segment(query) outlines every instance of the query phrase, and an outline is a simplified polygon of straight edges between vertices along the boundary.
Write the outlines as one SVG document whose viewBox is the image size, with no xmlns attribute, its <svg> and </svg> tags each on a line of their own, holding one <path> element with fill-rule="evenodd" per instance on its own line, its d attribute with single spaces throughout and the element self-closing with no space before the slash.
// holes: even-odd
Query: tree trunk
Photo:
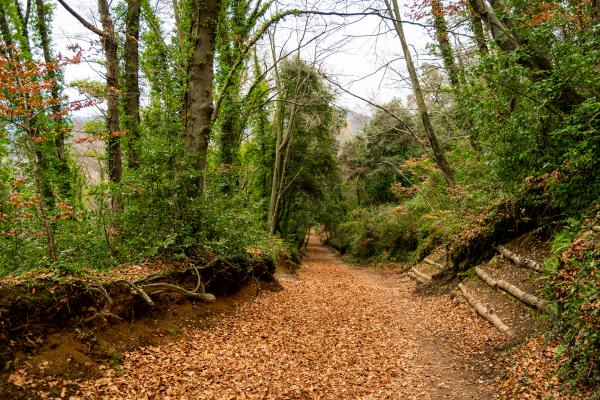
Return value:
<svg viewBox="0 0 600 400">
<path fill-rule="evenodd" d="M 187 68 L 187 77 L 183 116 L 184 121 L 184 140 L 187 150 L 193 155 L 195 168 L 199 176 L 194 182 L 197 194 L 201 193 L 204 185 L 204 179 L 202 175 L 206 166 L 206 159 L 211 128 L 211 119 L 213 111 L 212 86 L 214 74 L 214 52 L 218 18 L 219 14 L 219 0 L 193 0 L 193 14 L 188 38 L 192 46 Z"/>
<path fill-rule="evenodd" d="M 125 98 L 124 113 L 125 115 L 124 126 L 128 133 L 128 167 L 136 170 L 139 166 L 140 142 L 140 115 L 139 106 L 140 99 L 138 70 L 139 72 L 139 48 L 138 43 L 139 37 L 141 0 L 128 0 L 126 33 L 125 44 Z"/>
<path fill-rule="evenodd" d="M 16 19 L 12 21 L 17 31 L 16 38 L 11 29 L 9 20 L 6 18 L 11 16 L 7 11 L 5 5 L 0 2 L 0 30 L 2 34 L 2 38 L 7 46 L 5 53 L 8 57 L 17 61 L 26 60 L 31 60 L 31 56 L 30 41 L 28 27 L 28 21 L 31 3 L 28 1 L 26 14 L 23 13 L 17 0 L 14 4 L 16 10 Z M 33 165 L 37 188 L 40 196 L 44 199 L 44 206 L 52 208 L 55 203 L 55 194 L 48 175 L 49 168 L 48 159 L 43 149 L 43 144 L 32 141 L 31 146 L 36 156 L 30 158 Z M 34 140 L 39 134 L 39 117 L 36 115 L 29 124 L 27 131 L 28 136 L 33 135 Z M 20 47 L 15 49 L 15 41 L 18 41 Z M 29 96 L 25 94 L 26 102 L 30 101 Z"/>
<path fill-rule="evenodd" d="M 452 171 L 439 144 L 435 131 L 432 125 L 418 78 L 417 72 L 406 40 L 401 20 L 401 15 L 397 0 L 391 0 L 393 8 L 389 0 L 385 0 L 390 17 L 394 19 L 393 23 L 402 47 L 414 94 L 421 119 L 434 156 L 434 161 L 443 174 L 446 181 L 449 186 L 454 186 L 455 184 Z"/>
<path fill-rule="evenodd" d="M 285 180 L 286 165 L 289 154 L 290 143 L 297 112 L 297 105 L 292 103 L 290 114 L 286 125 L 277 136 L 275 165 L 274 165 L 272 189 L 270 203 L 270 235 L 274 235 L 278 228 L 280 219 L 280 214 L 283 191 L 283 184 Z M 285 106 L 282 106 L 280 112 L 283 114 Z M 281 115 L 281 123 L 283 126 L 283 115 Z"/>
<path fill-rule="evenodd" d="M 600 24 L 600 0 L 592 0 L 591 7 L 591 17 L 592 25 L 596 25 Z"/>
<path fill-rule="evenodd" d="M 65 144 L 65 122 L 62 116 L 62 107 L 58 101 L 61 97 L 61 89 L 59 83 L 59 77 L 54 69 L 51 69 L 49 78 L 53 80 L 51 91 L 52 98 L 58 102 L 52 108 L 52 112 L 55 116 L 52 118 L 55 125 L 56 135 L 54 142 L 58 161 L 57 168 L 60 173 L 60 187 L 63 196 L 68 197 L 72 195 L 71 190 L 71 174 L 66 153 Z M 36 6 L 38 27 L 40 39 L 45 64 L 51 64 L 55 61 L 51 51 L 51 41 L 50 34 L 47 23 L 47 15 L 44 0 L 36 0 Z"/>
<path fill-rule="evenodd" d="M 520 37 L 516 29 L 512 29 L 513 26 L 508 15 L 508 10 L 505 4 L 500 0 L 491 0 L 492 8 L 483 0 L 468 0 L 473 9 L 480 17 L 482 21 L 485 21 L 494 41 L 502 51 L 511 53 L 519 49 L 524 45 L 527 45 L 527 41 Z M 521 51 L 517 62 L 522 65 L 534 71 L 545 72 L 547 74 L 537 74 L 536 79 L 542 79 L 553 69 L 552 62 L 543 49 L 529 48 L 525 51 Z M 573 105 L 581 103 L 584 99 L 571 87 L 567 85 L 563 85 L 559 90 L 555 104 L 563 111 L 570 112 Z M 499 18 L 496 13 L 497 11 L 502 14 L 502 18 Z"/>
<path fill-rule="evenodd" d="M 504 51 L 513 51 L 519 48 L 520 46 L 519 40 L 510 33 L 508 28 L 497 16 L 490 6 L 486 4 L 485 0 L 469 0 L 469 3 L 473 11 L 479 16 L 481 20 L 485 22 L 496 44 Z"/>
<path fill-rule="evenodd" d="M 122 174 L 122 161 L 120 141 L 119 96 L 118 88 L 119 86 L 118 53 L 117 55 L 118 46 L 114 31 L 114 25 L 107 0 L 98 0 L 98 4 L 103 30 L 103 34 L 101 39 L 106 58 L 106 79 L 108 92 L 107 101 L 107 125 L 109 137 L 107 142 L 109 178 L 112 183 L 116 184 L 120 183 Z M 112 199 L 112 207 L 114 211 L 122 211 L 122 198 L 117 194 L 113 194 Z"/>
<path fill-rule="evenodd" d="M 29 32 L 29 18 L 31 7 L 31 0 L 27 0 L 25 13 L 23 13 L 19 0 L 14 0 L 14 6 L 17 13 L 18 21 L 17 29 L 19 32 L 19 36 L 17 36 L 17 39 L 20 43 L 21 47 L 20 52 L 26 56 L 29 60 L 31 57 L 31 52 Z"/>
<path fill-rule="evenodd" d="M 13 47 L 14 45 L 12 41 L 12 36 L 8 22 L 7 18 L 7 14 L 3 4 L 0 0 L 0 33 L 2 34 L 2 38 L 4 42 L 5 47 L 2 47 L 0 50 L 4 52 L 8 56 L 10 57 L 14 49 Z"/>
<path fill-rule="evenodd" d="M 28 146 L 30 154 L 31 162 L 33 169 L 34 187 L 37 195 L 43 199 L 38 202 L 37 208 L 39 214 L 39 218 L 44 230 L 44 235 L 46 238 L 48 256 L 53 265 L 58 261 L 58 254 L 55 242 L 53 227 L 50 221 L 48 214 L 46 195 L 46 187 L 44 173 L 40 168 L 40 165 L 44 165 L 42 161 L 38 159 L 40 151 L 36 151 L 34 140 L 38 135 L 34 128 L 28 127 L 27 131 L 28 137 Z"/>
<path fill-rule="evenodd" d="M 488 28 L 494 40 L 501 49 L 506 52 L 511 52 L 520 48 L 525 42 L 511 27 L 510 21 L 506 15 L 501 19 L 497 14 L 497 9 L 506 14 L 506 6 L 501 2 L 492 2 L 495 7 L 491 7 L 486 4 L 485 0 L 469 0 L 469 3 L 474 11 L 480 16 L 481 20 L 486 22 Z M 551 62 L 546 56 L 530 49 L 529 53 L 520 62 L 526 66 L 535 70 L 548 71 L 551 69 Z"/>
<path fill-rule="evenodd" d="M 445 68 L 448 73 L 449 80 L 454 90 L 457 90 L 460 86 L 459 76 L 457 66 L 454 60 L 454 56 L 451 44 L 449 40 L 447 23 L 445 19 L 443 6 L 440 0 L 432 0 L 432 13 L 436 36 L 440 49 Z"/>
<path fill-rule="evenodd" d="M 467 8 L 468 6 L 469 17 L 471 28 L 474 35 L 476 44 L 480 55 L 484 56 L 489 54 L 489 50 L 487 44 L 483 27 L 482 21 L 478 13 L 474 10 L 472 5 L 468 3 Z"/>
<path fill-rule="evenodd" d="M 116 184 L 120 183 L 122 174 L 122 162 L 120 140 L 119 95 L 118 87 L 119 83 L 118 48 L 118 44 L 114 29 L 114 24 L 110 14 L 110 10 L 108 0 L 98 0 L 98 8 L 103 29 L 101 30 L 96 27 L 76 12 L 63 0 L 57 1 L 85 27 L 99 36 L 105 53 L 106 63 L 107 103 L 107 125 L 108 135 L 107 146 L 109 178 L 112 183 Z M 113 211 L 122 211 L 122 198 L 118 194 L 113 193 L 111 201 Z"/>
</svg>

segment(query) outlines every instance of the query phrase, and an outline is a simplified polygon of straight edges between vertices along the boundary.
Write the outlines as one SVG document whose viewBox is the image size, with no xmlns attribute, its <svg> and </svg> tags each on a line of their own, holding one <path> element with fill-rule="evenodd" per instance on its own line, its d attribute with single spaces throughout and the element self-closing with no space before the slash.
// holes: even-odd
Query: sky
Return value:
<svg viewBox="0 0 600 400">
<path fill-rule="evenodd" d="M 301 50 L 302 57 L 311 60 L 316 57 L 319 68 L 346 90 L 378 104 L 383 104 L 395 97 L 403 99 L 409 94 L 409 87 L 402 80 L 406 75 L 399 41 L 395 33 L 376 16 L 343 18 L 335 17 L 312 16 L 308 17 L 289 17 L 277 26 L 277 43 L 280 48 L 287 42 L 286 50 L 297 47 L 298 30 L 307 25 L 308 31 L 305 42 L 316 36 L 320 37 Z M 78 43 L 84 51 L 84 58 L 91 61 L 102 58 L 96 35 L 88 31 L 61 6 L 57 4 L 54 17 L 54 43 L 59 53 L 68 54 L 67 46 Z M 342 1 L 338 0 L 289 0 L 285 2 L 280 0 L 279 9 L 291 8 L 314 9 L 325 11 L 347 12 L 364 7 L 364 2 L 359 0 Z M 426 29 L 410 24 L 404 24 L 405 33 L 413 51 L 414 62 L 422 62 L 432 59 L 426 47 L 432 40 Z M 102 67 L 96 63 L 90 62 L 68 67 L 65 73 L 66 83 L 80 79 L 102 79 Z M 337 105 L 367 115 L 372 111 L 372 107 L 356 97 L 337 89 L 339 95 Z M 99 27 L 95 1 L 68 0 L 71 7 Z M 172 0 L 150 0 L 154 4 L 159 4 L 167 10 Z M 79 112 L 78 116 L 87 116 L 97 114 L 99 110 L 87 109 Z M 268 54 L 267 42 L 259 43 L 259 53 Z M 166 14 L 163 22 L 166 27 L 172 26 L 171 18 Z M 77 96 L 77 90 L 72 89 L 67 92 L 72 97 Z M 408 7 L 400 1 L 405 11 Z M 389 68 L 384 67 L 389 63 Z"/>
</svg>

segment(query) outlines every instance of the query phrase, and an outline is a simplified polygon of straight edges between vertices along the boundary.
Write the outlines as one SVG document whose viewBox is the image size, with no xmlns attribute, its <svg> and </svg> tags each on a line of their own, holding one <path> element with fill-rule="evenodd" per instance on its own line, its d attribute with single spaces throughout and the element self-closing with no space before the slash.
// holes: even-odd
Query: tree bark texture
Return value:
<svg viewBox="0 0 600 400">
<path fill-rule="evenodd" d="M 194 165 L 199 176 L 195 183 L 197 191 L 201 193 L 204 183 L 203 173 L 206 166 L 206 159 L 211 129 L 211 119 L 213 111 L 212 86 L 214 75 L 214 53 L 220 2 L 219 0 L 193 0 L 193 15 L 188 36 L 191 46 L 191 53 L 187 67 L 187 77 L 183 116 L 184 121 L 184 142 L 187 149 L 194 159 Z"/>
<path fill-rule="evenodd" d="M 118 48 L 117 40 L 115 36 L 114 25 L 107 0 L 98 0 L 98 5 L 103 31 L 101 39 L 106 58 L 106 80 L 108 92 L 107 97 L 107 125 L 109 137 L 107 143 L 109 177 L 111 182 L 116 184 L 120 183 L 122 175 L 122 162 L 120 132 L 119 101 L 119 93 L 118 89 L 119 85 Z M 112 199 L 112 209 L 119 212 L 122 208 L 122 200 L 120 196 L 115 194 Z"/>
<path fill-rule="evenodd" d="M 467 5 L 469 13 L 469 17 L 471 29 L 473 33 L 478 50 L 479 54 L 482 56 L 486 56 L 489 52 L 481 18 L 479 14 L 474 10 L 471 4 Z"/>
<path fill-rule="evenodd" d="M 0 33 L 2 34 L 2 38 L 4 42 L 5 47 L 1 48 L 0 50 L 4 52 L 9 57 L 14 49 L 14 45 L 12 41 L 12 36 L 8 22 L 7 18 L 7 14 L 3 4 L 0 1 Z"/>
<path fill-rule="evenodd" d="M 502 256 L 518 266 L 531 269 L 540 272 L 542 271 L 542 264 L 536 261 L 520 256 L 506 248 L 502 246 L 498 246 L 497 249 Z"/>
<path fill-rule="evenodd" d="M 125 82 L 124 127 L 128 132 L 128 167 L 135 170 L 139 167 L 140 145 L 140 101 L 139 78 L 139 47 L 138 43 L 139 39 L 141 0 L 128 0 L 125 46 Z"/>
</svg>

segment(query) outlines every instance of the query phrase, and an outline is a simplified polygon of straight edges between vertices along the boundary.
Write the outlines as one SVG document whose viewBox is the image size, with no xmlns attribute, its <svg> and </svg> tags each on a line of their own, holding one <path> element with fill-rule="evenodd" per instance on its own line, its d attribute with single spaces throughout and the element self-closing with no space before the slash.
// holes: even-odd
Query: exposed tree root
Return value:
<svg viewBox="0 0 600 400">
<path fill-rule="evenodd" d="M 111 312 L 107 309 L 104 309 L 99 312 L 89 317 L 85 318 L 81 321 L 81 324 L 85 324 L 96 320 L 102 318 L 107 318 L 109 317 L 118 320 L 122 321 L 122 318 L 115 314 Z"/>
<path fill-rule="evenodd" d="M 480 268 L 476 266 L 475 270 L 478 276 L 489 285 L 495 288 L 499 288 L 509 293 L 522 302 L 538 310 L 548 313 L 549 311 L 549 304 L 544 300 L 523 291 L 514 285 L 501 279 L 495 279 Z"/>
<path fill-rule="evenodd" d="M 136 283 L 124 280 L 120 280 L 115 282 L 122 282 L 126 283 L 140 295 L 146 302 L 149 306 L 154 306 L 154 303 L 150 296 L 152 294 L 168 291 L 178 293 L 184 296 L 210 303 L 216 301 L 216 297 L 212 294 L 206 293 L 204 284 L 201 277 L 200 271 L 213 267 L 222 259 L 217 258 L 202 267 L 198 267 L 193 264 L 191 264 L 197 278 L 197 282 L 195 288 L 191 291 L 179 286 L 173 284 L 162 282 L 153 282 L 154 280 L 162 278 L 164 276 L 157 276 L 149 277 L 141 281 Z"/>
<path fill-rule="evenodd" d="M 542 266 L 540 262 L 523 257 L 518 256 L 517 254 L 502 246 L 497 246 L 498 252 L 505 258 L 509 260 L 518 266 L 535 270 L 536 271 L 541 272 Z"/>
<path fill-rule="evenodd" d="M 206 302 L 211 303 L 216 301 L 216 297 L 212 294 L 208 293 L 199 293 L 194 291 L 190 291 L 181 287 L 167 283 L 151 283 L 143 286 L 144 289 L 148 289 L 152 293 L 156 293 L 160 292 L 169 291 L 181 294 L 185 296 L 200 300 Z"/>
<path fill-rule="evenodd" d="M 154 306 L 154 303 L 148 294 L 139 286 L 129 281 L 125 280 L 119 280 L 114 283 L 116 283 L 123 282 L 127 284 L 132 288 L 145 300 L 148 305 L 153 306 Z"/>
<path fill-rule="evenodd" d="M 476 310 L 478 314 L 491 323 L 499 330 L 509 337 L 514 336 L 514 332 L 506 325 L 503 322 L 498 316 L 492 313 L 482 304 L 477 301 L 466 289 L 463 285 L 459 283 L 458 287 L 463 295 L 467 300 L 472 307 Z"/>
</svg>

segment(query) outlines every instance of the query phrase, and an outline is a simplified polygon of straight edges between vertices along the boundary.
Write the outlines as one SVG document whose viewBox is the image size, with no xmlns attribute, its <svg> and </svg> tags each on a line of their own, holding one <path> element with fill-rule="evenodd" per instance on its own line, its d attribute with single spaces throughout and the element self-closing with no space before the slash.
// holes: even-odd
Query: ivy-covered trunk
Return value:
<svg viewBox="0 0 600 400">
<path fill-rule="evenodd" d="M 139 109 L 140 105 L 139 77 L 138 73 L 139 67 L 139 48 L 138 43 L 139 37 L 141 0 L 128 0 L 126 33 L 125 44 L 125 83 L 124 126 L 128 133 L 128 167 L 136 170 L 139 166 L 140 140 L 140 113 Z"/>
<path fill-rule="evenodd" d="M 447 70 L 448 76 L 453 88 L 456 90 L 460 85 L 459 76 L 457 66 L 454 60 L 454 56 L 451 44 L 449 40 L 447 23 L 444 14 L 443 6 L 440 0 L 432 0 L 432 13 L 436 36 L 442 57 L 445 69 Z"/>
<path fill-rule="evenodd" d="M 470 25 L 480 55 L 487 55 L 489 52 L 485 35 L 483 28 L 483 24 L 480 15 L 476 13 L 471 4 L 467 4 L 467 9 L 468 7 Z"/>
<path fill-rule="evenodd" d="M 108 169 L 110 182 L 116 184 L 120 183 L 122 175 L 122 162 L 120 132 L 119 101 L 119 71 L 117 54 L 118 46 L 114 31 L 114 25 L 107 0 L 99 0 L 98 3 L 103 31 L 101 38 L 102 44 L 105 52 L 106 62 L 107 106 L 107 125 L 109 137 L 107 141 L 108 161 Z M 117 194 L 113 194 L 112 199 L 112 206 L 113 210 L 118 211 L 122 210 L 122 201 L 121 196 Z"/>
</svg>

